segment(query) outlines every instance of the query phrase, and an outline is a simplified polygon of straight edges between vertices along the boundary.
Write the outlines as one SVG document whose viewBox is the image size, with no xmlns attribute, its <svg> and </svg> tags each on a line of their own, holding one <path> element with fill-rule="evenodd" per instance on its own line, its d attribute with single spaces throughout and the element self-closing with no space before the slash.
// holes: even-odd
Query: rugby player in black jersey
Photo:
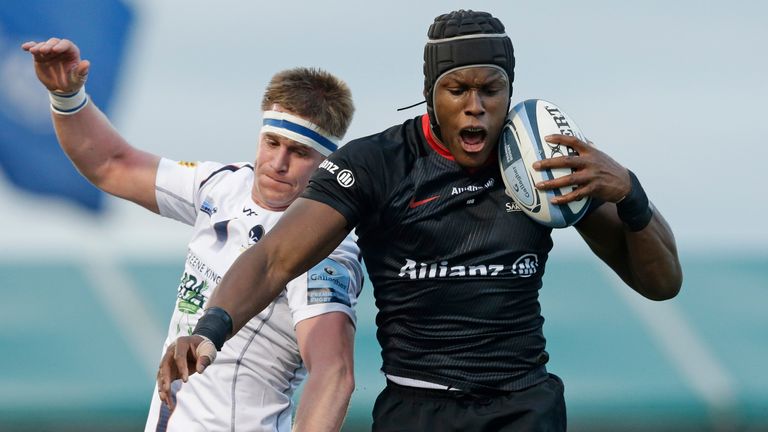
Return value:
<svg viewBox="0 0 768 432">
<path fill-rule="evenodd" d="M 191 336 L 178 339 L 176 357 L 160 364 L 159 386 L 166 389 L 173 378 L 204 369 L 227 338 L 270 303 L 288 281 L 326 256 L 351 229 L 356 229 L 379 310 L 376 320 L 387 386 L 375 403 L 373 431 L 557 431 L 567 429 L 562 382 L 546 370 L 547 359 L 538 294 L 552 241 L 550 229 L 536 223 L 514 208 L 505 193 L 496 158 L 497 143 L 510 103 L 514 73 L 513 48 L 501 22 L 485 12 L 457 11 L 437 17 L 429 30 L 424 59 L 426 113 L 375 135 L 353 141 L 323 162 L 302 197 L 294 202 L 274 229 L 237 259 L 209 301 L 209 309 Z M 571 167 L 577 171 L 572 175 L 537 185 L 541 190 L 578 185 L 573 192 L 552 200 L 559 205 L 591 195 L 590 211 L 575 227 L 596 255 L 605 262 L 633 289 L 649 299 L 662 300 L 675 297 L 683 281 L 673 234 L 659 212 L 649 202 L 636 176 L 604 153 L 572 136 L 554 135 L 548 141 L 573 146 L 579 155 L 543 160 L 535 168 Z"/>
</svg>

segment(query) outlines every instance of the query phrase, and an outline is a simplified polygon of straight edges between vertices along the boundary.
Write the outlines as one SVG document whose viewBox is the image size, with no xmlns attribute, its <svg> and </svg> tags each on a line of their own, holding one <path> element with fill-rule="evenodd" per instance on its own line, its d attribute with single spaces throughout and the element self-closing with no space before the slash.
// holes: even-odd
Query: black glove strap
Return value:
<svg viewBox="0 0 768 432">
<path fill-rule="evenodd" d="M 211 340 L 216 347 L 217 351 L 221 351 L 223 345 L 227 338 L 232 332 L 233 326 L 231 317 L 224 309 L 217 307 L 211 307 L 206 310 L 204 314 L 198 321 L 192 334 L 204 336 Z"/>
<path fill-rule="evenodd" d="M 642 230 L 650 223 L 653 215 L 653 211 L 646 194 L 636 176 L 632 171 L 628 170 L 631 181 L 631 189 L 629 194 L 616 204 L 618 215 L 624 224 L 628 227 L 630 231 L 635 232 Z"/>
</svg>

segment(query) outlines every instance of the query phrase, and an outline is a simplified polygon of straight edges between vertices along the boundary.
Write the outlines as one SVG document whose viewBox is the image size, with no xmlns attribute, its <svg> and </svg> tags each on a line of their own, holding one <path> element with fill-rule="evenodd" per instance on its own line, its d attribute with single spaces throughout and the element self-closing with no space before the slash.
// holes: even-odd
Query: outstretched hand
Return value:
<svg viewBox="0 0 768 432">
<path fill-rule="evenodd" d="M 534 163 L 533 168 L 539 171 L 556 168 L 571 168 L 575 172 L 553 180 L 536 183 L 536 188 L 540 190 L 547 190 L 556 189 L 568 186 L 577 186 L 572 192 L 551 199 L 552 204 L 565 204 L 589 196 L 608 202 L 618 202 L 629 193 L 631 186 L 628 170 L 609 156 L 596 148 L 591 142 L 585 142 L 573 136 L 563 135 L 550 135 L 545 138 L 548 143 L 566 145 L 572 147 L 579 154 L 540 160 Z"/>
<path fill-rule="evenodd" d="M 171 396 L 171 383 L 179 378 L 186 383 L 190 375 L 190 369 L 194 373 L 202 373 L 214 360 L 217 352 L 213 343 L 206 338 L 196 335 L 180 337 L 169 346 L 161 361 L 157 376 L 158 391 L 160 399 L 172 410 L 174 406 L 174 400 Z"/>
<path fill-rule="evenodd" d="M 66 39 L 52 38 L 44 42 L 31 41 L 22 44 L 21 48 L 33 55 L 36 74 L 41 83 L 50 91 L 60 93 L 75 93 L 85 84 L 90 66 L 89 60 L 81 60 L 79 48 L 72 42 Z"/>
</svg>

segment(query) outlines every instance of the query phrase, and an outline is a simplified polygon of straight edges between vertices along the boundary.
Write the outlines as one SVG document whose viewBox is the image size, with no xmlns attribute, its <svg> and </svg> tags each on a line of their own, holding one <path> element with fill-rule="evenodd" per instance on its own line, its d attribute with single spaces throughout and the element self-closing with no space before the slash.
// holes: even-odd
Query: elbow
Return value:
<svg viewBox="0 0 768 432">
<path fill-rule="evenodd" d="M 350 398 L 355 388 L 355 382 L 354 373 L 349 373 L 345 378 L 341 384 L 341 390 L 346 398 Z"/>
<path fill-rule="evenodd" d="M 332 388 L 339 397 L 343 397 L 350 398 L 355 388 L 354 366 L 345 362 L 339 362 L 332 364 L 325 365 L 319 370 L 315 369 L 314 371 L 308 367 L 309 379 L 314 381 L 326 388 Z"/>
<path fill-rule="evenodd" d="M 680 290 L 680 285 L 674 286 L 656 287 L 656 289 L 651 292 L 646 292 L 642 294 L 646 297 L 651 300 L 658 301 L 663 301 L 672 299 L 677 296 Z"/>
<path fill-rule="evenodd" d="M 336 387 L 341 394 L 346 397 L 351 397 L 355 387 L 354 371 L 352 365 L 346 365 L 340 368 L 335 374 L 335 380 L 338 386 Z"/>
<path fill-rule="evenodd" d="M 682 273 L 678 271 L 642 288 L 643 289 L 635 289 L 645 297 L 651 300 L 658 301 L 663 301 L 672 299 L 678 295 L 681 289 L 683 280 Z"/>
</svg>

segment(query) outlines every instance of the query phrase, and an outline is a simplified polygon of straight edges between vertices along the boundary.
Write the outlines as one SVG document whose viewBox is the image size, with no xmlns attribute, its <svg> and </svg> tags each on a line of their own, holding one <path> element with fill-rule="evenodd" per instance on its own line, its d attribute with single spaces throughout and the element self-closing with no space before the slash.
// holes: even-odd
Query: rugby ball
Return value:
<svg viewBox="0 0 768 432">
<path fill-rule="evenodd" d="M 534 162 L 548 158 L 577 154 L 573 147 L 545 142 L 544 137 L 551 134 L 559 134 L 575 136 L 583 141 L 587 141 L 581 131 L 566 113 L 554 104 L 540 99 L 530 99 L 519 103 L 511 109 L 499 143 L 499 163 L 507 193 L 522 211 L 537 222 L 553 228 L 562 228 L 574 225 L 585 213 L 591 201 L 588 197 L 562 205 L 556 205 L 549 202 L 553 197 L 570 193 L 574 188 L 570 186 L 554 190 L 542 191 L 535 188 L 534 184 L 540 181 L 555 179 L 573 173 L 571 168 L 561 168 L 537 171 L 531 167 Z"/>
</svg>

